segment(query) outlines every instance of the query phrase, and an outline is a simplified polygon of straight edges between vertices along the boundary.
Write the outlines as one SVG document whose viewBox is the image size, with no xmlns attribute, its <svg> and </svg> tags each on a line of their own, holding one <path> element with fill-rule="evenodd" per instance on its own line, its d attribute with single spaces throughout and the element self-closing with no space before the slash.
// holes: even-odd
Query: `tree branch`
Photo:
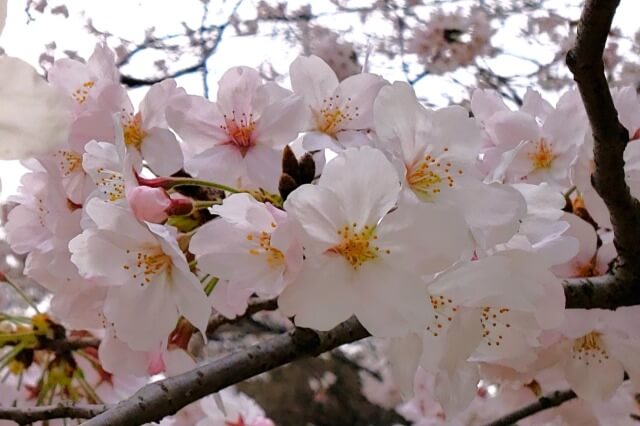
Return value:
<svg viewBox="0 0 640 426">
<path fill-rule="evenodd" d="M 604 275 L 599 277 L 566 279 L 563 283 L 566 300 L 566 309 L 614 309 L 624 306 L 629 306 L 640 305 L 640 283 L 631 282 L 622 280 L 612 275 Z"/>
<path fill-rule="evenodd" d="M 615 274 L 624 281 L 630 281 L 640 276 L 640 203 L 631 194 L 625 179 L 623 153 L 629 138 L 628 132 L 619 121 L 604 71 L 603 53 L 614 15 L 620 0 L 587 0 L 578 24 L 576 44 L 567 55 L 566 62 L 573 75 L 579 89 L 593 133 L 595 169 L 591 177 L 594 188 L 604 201 L 610 213 L 614 234 L 614 243 L 618 253 L 620 262 Z"/>
<path fill-rule="evenodd" d="M 24 425 L 40 421 L 62 418 L 85 419 L 91 418 L 107 410 L 109 406 L 101 405 L 74 405 L 59 404 L 59 405 L 31 407 L 4 407 L 0 406 L 0 419 L 12 420 L 20 425 Z"/>
<path fill-rule="evenodd" d="M 317 332 L 307 329 L 297 328 L 285 334 L 273 338 L 263 343 L 256 344 L 243 351 L 232 353 L 186 373 L 147 385 L 131 397 L 85 423 L 86 426 L 125 424 L 142 424 L 159 420 L 178 411 L 182 407 L 203 397 L 236 383 L 308 355 L 314 356 L 344 344 L 368 337 L 368 333 L 356 319 L 352 318 L 327 332 Z"/>
<path fill-rule="evenodd" d="M 485 425 L 486 426 L 509 426 L 513 425 L 518 421 L 542 411 L 558 406 L 569 400 L 576 398 L 577 395 L 571 390 L 565 390 L 563 391 L 557 391 L 541 397 L 535 402 L 500 418 L 492 422 Z"/>
</svg>

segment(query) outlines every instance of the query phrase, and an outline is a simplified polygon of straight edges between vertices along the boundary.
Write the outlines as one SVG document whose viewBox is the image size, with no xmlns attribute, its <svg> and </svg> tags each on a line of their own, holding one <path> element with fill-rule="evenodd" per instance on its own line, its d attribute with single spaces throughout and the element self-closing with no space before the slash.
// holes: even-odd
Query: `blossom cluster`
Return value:
<svg viewBox="0 0 640 426">
<path fill-rule="evenodd" d="M 387 340 L 391 373 L 405 396 L 426 385 L 448 419 L 472 405 L 481 381 L 527 387 L 551 368 L 587 402 L 609 400 L 623 382 L 625 371 L 636 386 L 640 369 L 638 330 L 632 326 L 639 311 L 636 307 L 608 311 L 566 310 L 562 279 L 605 274 L 616 256 L 607 209 L 588 180 L 593 167 L 592 140 L 583 106 L 575 89 L 564 94 L 554 107 L 533 91 L 528 91 L 521 108 L 512 111 L 494 91 L 477 90 L 471 101 L 472 113 L 458 105 L 434 110 L 422 107 L 410 85 L 363 72 L 341 80 L 318 56 L 299 57 L 290 66 L 290 89 L 264 80 L 256 70 L 242 66 L 230 68 L 219 80 L 216 101 L 188 94 L 171 79 L 152 86 L 136 108 L 120 83 L 114 53 L 99 45 L 86 63 L 64 58 L 55 62 L 45 84 L 27 65 L 13 58 L 0 57 L 0 72 L 11 77 L 0 85 L 0 97 L 15 100 L 15 108 L 0 111 L 0 138 L 12 141 L 2 158 L 22 157 L 28 169 L 5 228 L 12 250 L 26 256 L 25 273 L 51 292 L 50 316 L 59 324 L 102 338 L 93 360 L 108 377 L 146 377 L 157 373 L 176 374 L 196 365 L 187 345 L 194 335 L 204 338 L 212 311 L 230 318 L 244 314 L 252 297 L 277 298 L 279 310 L 299 326 L 326 331 L 354 315 L 372 336 Z M 640 136 L 640 101 L 633 87 L 613 92 L 622 123 L 634 140 Z M 640 195 L 640 156 L 633 141 L 625 153 L 627 180 L 634 195 Z"/>
</svg>

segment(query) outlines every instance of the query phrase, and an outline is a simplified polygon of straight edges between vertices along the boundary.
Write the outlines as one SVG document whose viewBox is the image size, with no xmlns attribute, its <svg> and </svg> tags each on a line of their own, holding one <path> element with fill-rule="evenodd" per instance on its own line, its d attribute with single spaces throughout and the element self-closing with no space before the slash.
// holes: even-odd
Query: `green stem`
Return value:
<svg viewBox="0 0 640 426">
<path fill-rule="evenodd" d="M 218 205 L 222 204 L 222 200 L 218 200 L 214 201 L 194 201 L 192 204 L 194 209 L 199 210 L 206 209 L 214 205 Z"/>
<path fill-rule="evenodd" d="M 221 190 L 232 193 L 239 193 L 244 192 L 238 189 L 224 185 L 213 182 L 192 178 L 183 178 L 178 177 L 174 178 L 171 178 L 171 187 L 184 186 L 190 185 L 193 186 L 198 186 L 215 188 Z"/>
<path fill-rule="evenodd" d="M 217 283 L 218 283 L 219 279 L 220 278 L 214 277 L 212 277 L 207 283 L 204 288 L 204 290 L 207 296 L 209 296 Z"/>
<path fill-rule="evenodd" d="M 12 282 L 6 274 L 4 276 L 4 281 L 16 291 L 27 303 L 29 305 L 39 314 L 40 312 L 37 307 L 35 303 L 31 299 L 18 285 Z"/>
<path fill-rule="evenodd" d="M 20 342 L 15 346 L 1 358 L 0 359 L 0 370 L 4 369 L 24 348 L 25 346 L 24 342 Z"/>
</svg>

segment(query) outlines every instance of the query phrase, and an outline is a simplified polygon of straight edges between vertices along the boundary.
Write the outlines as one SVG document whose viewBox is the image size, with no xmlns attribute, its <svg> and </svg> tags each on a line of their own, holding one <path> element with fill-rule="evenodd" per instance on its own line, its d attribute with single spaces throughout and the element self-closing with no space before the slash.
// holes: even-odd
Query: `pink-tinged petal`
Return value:
<svg viewBox="0 0 640 426">
<path fill-rule="evenodd" d="M 301 95 L 304 99 L 306 105 L 315 110 L 319 110 L 323 105 L 323 100 L 329 98 L 334 92 L 338 88 L 339 82 L 333 70 L 320 58 L 312 55 L 308 57 L 300 56 L 294 60 L 290 66 L 290 73 L 291 85 L 295 93 Z"/>
<path fill-rule="evenodd" d="M 4 100 L 0 108 L 0 158 L 6 160 L 20 159 L 40 155 L 63 146 L 68 139 L 70 128 L 72 122 L 71 101 L 58 89 L 47 84 L 40 76 L 33 67 L 19 59 L 3 55 L 0 59 L 0 74 L 3 78 L 0 82 L 0 99 Z"/>
<path fill-rule="evenodd" d="M 624 377 L 624 367 L 618 360 L 611 356 L 607 358 L 603 356 L 598 358 L 589 356 L 590 354 L 574 351 L 564 361 L 563 366 L 565 377 L 571 387 L 579 397 L 591 402 L 605 401 L 609 400 L 617 388 L 622 384 Z"/>
<path fill-rule="evenodd" d="M 337 133 L 336 136 L 337 144 L 341 147 L 345 149 L 352 148 L 358 148 L 362 146 L 371 144 L 371 140 L 366 131 L 352 130 L 344 130 Z"/>
<path fill-rule="evenodd" d="M 410 333 L 405 336 L 391 339 L 390 338 L 386 353 L 394 380 L 399 387 L 404 398 L 409 398 L 413 396 L 414 386 L 414 380 L 419 363 L 422 350 L 422 340 L 418 334 Z"/>
<path fill-rule="evenodd" d="M 147 365 L 147 353 L 133 350 L 125 343 L 112 336 L 110 331 L 106 336 L 102 341 L 99 348 L 99 357 L 101 365 L 106 371 L 116 374 L 130 374 L 138 376 L 148 376 Z"/>
<path fill-rule="evenodd" d="M 374 117 L 376 134 L 383 148 L 395 154 L 402 154 L 406 160 L 411 160 L 418 154 L 416 146 L 420 143 L 416 139 L 416 126 L 421 107 L 418 103 L 415 93 L 410 85 L 400 82 L 396 82 L 389 86 L 382 87 L 374 103 Z"/>
<path fill-rule="evenodd" d="M 634 87 L 625 87 L 620 89 L 613 89 L 612 94 L 621 124 L 629 131 L 631 137 L 640 127 L 640 101 Z"/>
<path fill-rule="evenodd" d="M 301 131 L 305 130 L 310 117 L 310 112 L 304 105 L 302 99 L 298 96 L 293 95 L 270 104 L 265 108 L 256 124 L 252 137 L 256 140 L 258 144 L 280 149 L 295 139 Z"/>
<path fill-rule="evenodd" d="M 246 239 L 250 232 L 244 232 L 240 229 L 234 227 L 224 220 L 213 220 L 199 229 L 191 240 L 190 249 L 196 256 L 201 270 L 219 278 L 236 282 L 249 282 L 254 279 L 259 279 L 268 273 L 270 268 L 265 255 L 250 253 L 257 252 L 260 248 L 259 241 Z"/>
<path fill-rule="evenodd" d="M 493 256 L 459 264 L 439 275 L 429 286 L 429 291 L 434 294 L 443 295 L 452 299 L 460 305 L 480 307 L 486 306 L 505 307 L 530 312 L 535 312 L 537 303 L 544 294 L 543 288 L 538 281 L 539 275 L 546 270 L 533 253 L 520 253 L 531 258 L 531 266 L 525 270 L 517 258 L 513 259 L 509 252 L 502 252 Z M 522 277 L 514 283 L 513 276 Z M 468 288 L 475 288 L 474 292 L 469 292 Z"/>
<path fill-rule="evenodd" d="M 351 76 L 342 81 L 334 94 L 334 105 L 350 117 L 350 119 L 343 121 L 340 126 L 341 129 L 350 130 L 367 129 L 373 127 L 374 121 L 373 107 L 376 96 L 380 89 L 388 83 L 378 75 L 363 73 Z"/>
<path fill-rule="evenodd" d="M 523 98 L 523 104 L 519 111 L 524 113 L 529 114 L 539 119 L 544 120 L 553 112 L 554 112 L 554 108 L 545 100 L 542 97 L 538 92 L 528 88 Z"/>
<path fill-rule="evenodd" d="M 215 310 L 227 318 L 232 319 L 243 314 L 246 310 L 248 303 L 248 299 L 252 296 L 253 292 L 251 288 L 234 285 L 229 281 L 221 280 L 215 286 L 210 296 L 211 304 Z"/>
<path fill-rule="evenodd" d="M 480 319 L 480 313 L 478 309 L 472 309 L 458 308 L 457 314 L 453 316 L 451 321 L 440 321 L 441 328 L 435 322 L 431 322 L 423 334 L 423 349 L 420 364 L 423 369 L 434 373 L 442 369 L 453 370 L 467 360 L 471 354 L 480 343 L 482 338 L 482 331 Z"/>
<path fill-rule="evenodd" d="M 365 263 L 353 276 L 353 281 L 342 285 L 350 285 L 358 296 L 357 302 L 354 313 L 363 326 L 375 337 L 401 337 L 409 331 L 418 331 L 423 329 L 430 315 L 430 307 L 426 295 L 426 285 L 423 281 L 413 274 L 399 270 L 395 270 L 377 262 L 373 261 Z"/>
<path fill-rule="evenodd" d="M 101 319 L 102 309 L 107 291 L 106 287 L 91 286 L 82 292 L 69 294 L 61 293 L 54 294 L 51 303 L 51 312 L 54 317 L 63 321 L 65 326 L 76 329 L 100 329 L 103 325 Z"/>
<path fill-rule="evenodd" d="M 172 376 L 181 374 L 194 369 L 197 365 L 194 359 L 189 354 L 187 351 L 180 349 L 172 349 L 163 353 L 163 359 L 167 375 Z"/>
<path fill-rule="evenodd" d="M 320 186 L 329 188 L 336 194 L 342 205 L 349 222 L 354 222 L 361 227 L 365 225 L 374 226 L 395 204 L 401 189 L 398 174 L 393 166 L 380 150 L 365 146 L 358 149 L 350 149 L 345 151 L 326 165 L 319 182 Z M 345 222 L 342 226 L 349 224 Z"/>
<path fill-rule="evenodd" d="M 278 300 L 279 309 L 287 316 L 295 316 L 296 326 L 307 327 L 323 331 L 331 329 L 354 314 L 354 309 L 360 296 L 354 292 L 349 282 L 352 271 L 351 267 L 340 259 L 336 259 L 328 264 L 326 268 L 319 269 L 308 266 L 304 266 L 298 278 L 286 288 Z"/>
<path fill-rule="evenodd" d="M 281 173 L 281 164 L 282 154 L 280 150 L 272 148 L 268 146 L 258 145 L 254 145 L 247 153 L 244 158 L 244 164 L 246 168 L 248 178 L 252 188 L 263 188 L 270 192 L 277 193 L 278 184 Z M 243 187 L 248 188 L 248 183 L 243 182 Z"/>
<path fill-rule="evenodd" d="M 232 144 L 217 145 L 185 161 L 185 170 L 193 176 L 197 178 L 212 181 L 221 184 L 233 186 L 238 186 L 242 177 L 246 178 L 247 174 L 246 166 L 243 158 L 239 150 Z"/>
<path fill-rule="evenodd" d="M 193 325 L 206 337 L 206 329 L 208 320 L 211 313 L 211 306 L 199 281 L 195 275 L 187 271 L 182 270 L 175 267 L 169 282 L 170 295 L 181 316 L 183 316 Z"/>
<path fill-rule="evenodd" d="M 93 197 L 85 207 L 86 213 L 95 223 L 98 228 L 111 231 L 122 235 L 141 244 L 145 242 L 154 241 L 154 239 L 150 232 L 137 220 L 130 209 L 124 206 L 116 205 Z"/>
<path fill-rule="evenodd" d="M 454 371 L 449 372 L 445 371 L 439 371 L 436 376 L 436 381 L 435 388 L 436 398 L 442 406 L 444 412 L 447 417 L 453 417 L 467 408 L 477 393 L 477 385 L 480 378 L 475 364 L 469 363 L 464 363 Z"/>
<path fill-rule="evenodd" d="M 303 137 L 303 148 L 308 151 L 315 151 L 319 150 L 330 149 L 334 151 L 340 151 L 342 147 L 338 145 L 336 140 L 326 133 L 314 131 L 311 131 L 306 133 Z"/>
<path fill-rule="evenodd" d="M 301 237 L 307 255 L 314 256 L 320 256 L 327 250 L 340 242 L 340 238 L 337 234 L 338 230 L 348 223 L 349 219 L 344 212 L 341 202 L 330 189 L 314 185 L 303 185 L 290 194 L 283 206 L 292 219 L 296 221 L 302 232 Z"/>
<path fill-rule="evenodd" d="M 167 291 L 167 287 L 159 283 L 153 283 L 145 286 L 135 285 L 127 285 L 110 288 L 105 303 L 104 311 L 108 321 L 112 322 L 119 338 L 133 349 L 146 351 L 152 349 L 157 343 L 166 339 L 175 326 L 179 317 L 179 312 L 171 292 Z"/>
<path fill-rule="evenodd" d="M 229 141 L 229 136 L 224 128 L 225 122 L 223 115 L 217 104 L 207 100 L 199 96 L 187 95 L 176 97 L 170 106 L 166 109 L 166 117 L 168 122 L 171 127 L 180 137 L 185 142 L 183 146 L 187 157 L 193 156 L 202 152 L 216 145 L 225 143 Z"/>
<path fill-rule="evenodd" d="M 459 260 L 466 253 L 470 255 L 473 247 L 473 240 L 463 217 L 456 208 L 428 203 L 416 203 L 402 202 L 397 209 L 385 216 L 376 228 L 376 234 L 378 238 L 374 244 L 380 248 L 382 260 L 395 268 L 420 275 L 432 274 L 440 271 Z"/>
<path fill-rule="evenodd" d="M 231 68 L 225 72 L 219 81 L 218 86 L 217 102 L 221 110 L 225 114 L 229 116 L 235 114 L 235 117 L 239 119 L 244 113 L 248 117 L 251 113 L 256 116 L 260 115 L 262 111 L 256 111 L 254 104 L 254 100 L 257 94 L 258 88 L 263 84 L 261 76 L 259 72 L 252 68 L 244 66 L 238 66 Z"/>
<path fill-rule="evenodd" d="M 181 147 L 172 131 L 167 129 L 156 127 L 147 131 L 146 135 L 141 146 L 141 151 L 143 158 L 148 162 L 149 166 L 157 175 L 164 176 L 172 175 L 183 167 L 183 157 Z"/>
<path fill-rule="evenodd" d="M 225 198 L 222 205 L 216 205 L 211 207 L 211 212 L 220 216 L 228 222 L 243 228 L 254 228 L 255 230 L 271 232 L 273 229 L 271 225 L 274 221 L 274 215 L 267 205 L 259 202 L 252 196 L 246 193 L 237 193 Z M 201 227 L 198 233 L 207 228 L 208 225 Z"/>
<path fill-rule="evenodd" d="M 486 129 L 492 141 L 503 149 L 506 150 L 515 148 L 521 141 L 538 141 L 541 137 L 539 126 L 533 117 L 527 114 L 516 112 L 502 112 L 496 114 L 490 118 L 486 124 Z"/>
<path fill-rule="evenodd" d="M 71 253 L 71 260 L 78 268 L 79 274 L 88 279 L 97 278 L 108 278 L 108 283 L 112 285 L 121 285 L 125 283 L 130 279 L 130 275 L 127 270 L 123 269 L 123 265 L 128 265 L 130 261 L 124 249 L 120 246 L 116 236 L 93 229 L 88 229 L 69 242 L 69 249 Z"/>
<path fill-rule="evenodd" d="M 593 226 L 577 216 L 573 214 L 565 213 L 561 219 L 569 224 L 570 228 L 562 235 L 577 238 L 579 245 L 579 251 L 569 262 L 552 267 L 552 271 L 558 276 L 564 278 L 579 277 L 587 275 L 591 275 L 596 265 L 593 263 L 595 259 L 597 244 L 597 235 Z"/>
<path fill-rule="evenodd" d="M 507 112 L 509 111 L 508 107 L 504 104 L 503 98 L 494 90 L 482 89 L 475 89 L 472 95 L 471 102 L 471 109 L 475 117 L 482 123 L 487 122 L 490 117 L 499 112 Z"/>
<path fill-rule="evenodd" d="M 451 194 L 456 203 L 460 207 L 477 243 L 483 248 L 487 249 L 506 242 L 518 231 L 521 221 L 527 213 L 527 205 L 525 200 L 519 192 L 508 186 L 496 184 L 489 185 L 475 180 L 470 179 Z"/>
<path fill-rule="evenodd" d="M 178 88 L 174 79 L 168 79 L 151 86 L 139 106 L 139 110 L 146 128 L 150 129 L 156 127 L 167 128 L 166 113 L 166 109 L 171 103 L 176 96 L 182 96 L 186 94 L 183 88 Z"/>
<path fill-rule="evenodd" d="M 638 357 L 638 352 L 640 349 L 640 345 L 637 335 L 630 338 L 625 339 L 615 336 L 606 334 L 602 336 L 602 338 L 606 345 L 610 357 L 612 357 L 619 361 L 623 366 L 625 371 L 628 375 L 635 389 L 640 389 L 640 357 Z"/>
<path fill-rule="evenodd" d="M 572 339 L 581 337 L 598 328 L 603 324 L 607 316 L 607 312 L 599 309 L 586 310 L 582 309 L 572 309 L 566 311 L 565 320 L 561 328 L 562 334 Z"/>
</svg>

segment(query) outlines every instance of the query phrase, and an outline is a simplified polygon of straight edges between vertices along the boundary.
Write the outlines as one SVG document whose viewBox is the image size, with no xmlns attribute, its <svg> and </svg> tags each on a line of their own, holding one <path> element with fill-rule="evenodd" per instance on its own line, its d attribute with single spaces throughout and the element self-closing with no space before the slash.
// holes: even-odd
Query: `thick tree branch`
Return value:
<svg viewBox="0 0 640 426">
<path fill-rule="evenodd" d="M 86 419 L 91 418 L 107 410 L 108 406 L 102 405 L 70 405 L 61 404 L 57 405 L 33 407 L 4 407 L 0 406 L 0 419 L 12 420 L 20 425 L 24 425 L 33 423 L 39 421 L 62 418 L 81 419 Z"/>
<path fill-rule="evenodd" d="M 592 175 L 592 184 L 609 209 L 614 233 L 614 241 L 620 261 L 615 274 L 625 282 L 640 277 L 640 204 L 631 194 L 625 179 L 623 153 L 629 138 L 628 132 L 619 121 L 604 71 L 603 53 L 615 11 L 620 0 L 587 0 L 578 24 L 576 46 L 567 53 L 566 62 L 577 83 L 593 133 L 595 169 Z"/>
<path fill-rule="evenodd" d="M 636 283 L 622 280 L 612 275 L 604 275 L 599 277 L 567 279 L 563 283 L 567 309 L 614 309 L 624 306 L 629 306 L 640 305 L 640 283 Z"/>
<path fill-rule="evenodd" d="M 86 426 L 126 424 L 142 424 L 159 420 L 178 411 L 182 407 L 203 397 L 236 383 L 308 355 L 314 356 L 344 344 L 361 339 L 370 335 L 356 319 L 352 318 L 327 332 L 315 332 L 311 330 L 297 328 L 289 332 L 253 346 L 243 351 L 232 353 L 184 374 L 147 385 L 137 392 L 133 396 L 85 423 Z"/>
<path fill-rule="evenodd" d="M 569 400 L 576 398 L 576 394 L 571 390 L 566 390 L 562 391 L 557 391 L 541 397 L 535 402 L 492 422 L 485 425 L 486 426 L 509 426 L 514 425 L 518 421 L 542 411 L 558 406 Z"/>
</svg>

